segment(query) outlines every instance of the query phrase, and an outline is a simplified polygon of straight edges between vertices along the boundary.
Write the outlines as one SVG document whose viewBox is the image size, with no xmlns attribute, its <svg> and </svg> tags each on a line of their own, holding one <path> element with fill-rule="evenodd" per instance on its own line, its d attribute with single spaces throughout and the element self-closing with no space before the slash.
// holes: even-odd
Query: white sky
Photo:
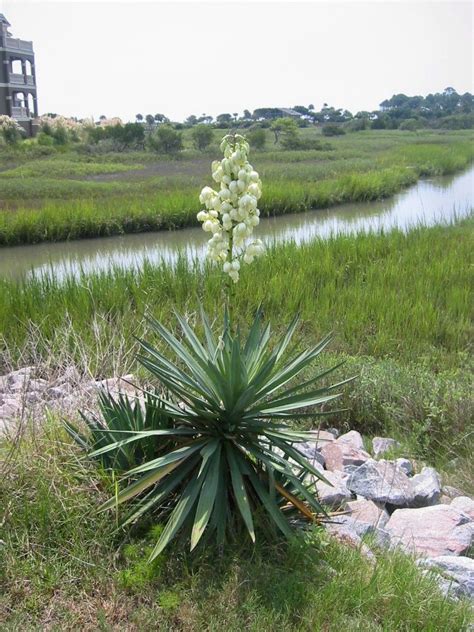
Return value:
<svg viewBox="0 0 474 632">
<path fill-rule="evenodd" d="M 383 99 L 401 91 L 409 95 L 441 91 L 449 85 L 461 92 L 473 91 L 473 3 L 460 1 L 284 2 L 161 2 L 156 0 L 147 2 L 91 1 L 0 0 L 0 9 L 11 23 L 13 36 L 34 41 L 40 112 L 51 111 L 80 117 L 105 115 L 133 119 L 136 113 L 163 113 L 178 121 L 191 114 L 234 112 L 260 107 L 306 105 L 313 103 L 318 110 L 324 102 L 353 111 L 375 109 Z"/>
</svg>

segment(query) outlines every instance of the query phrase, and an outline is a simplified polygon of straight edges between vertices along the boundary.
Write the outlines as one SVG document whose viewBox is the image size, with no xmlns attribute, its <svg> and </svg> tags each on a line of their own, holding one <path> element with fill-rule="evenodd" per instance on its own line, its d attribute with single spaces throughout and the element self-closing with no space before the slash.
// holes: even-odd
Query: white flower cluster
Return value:
<svg viewBox="0 0 474 632">
<path fill-rule="evenodd" d="M 48 127 L 53 130 L 61 129 L 62 128 L 68 131 L 77 130 L 82 127 L 82 123 L 76 120 L 76 119 L 64 117 L 60 115 L 52 117 L 47 115 L 42 115 L 44 116 L 39 117 L 38 122 L 41 129 L 47 128 Z"/>
<path fill-rule="evenodd" d="M 7 115 L 0 115 L 0 130 L 3 131 L 14 130 L 20 132 L 24 131 L 23 130 L 16 120 L 12 118 Z"/>
<path fill-rule="evenodd" d="M 219 192 L 207 186 L 202 189 L 199 200 L 207 208 L 198 213 L 197 218 L 202 224 L 203 230 L 213 234 L 208 243 L 208 257 L 223 264 L 223 270 L 235 282 L 239 280 L 240 259 L 249 264 L 257 257 L 264 253 L 263 243 L 258 239 L 248 243 L 254 229 L 259 223 L 260 210 L 256 207 L 261 194 L 261 182 L 258 174 L 248 161 L 249 145 L 243 136 L 237 134 L 224 137 L 220 146 L 224 154 L 223 160 L 212 162 L 212 177 L 220 186 Z"/>
</svg>

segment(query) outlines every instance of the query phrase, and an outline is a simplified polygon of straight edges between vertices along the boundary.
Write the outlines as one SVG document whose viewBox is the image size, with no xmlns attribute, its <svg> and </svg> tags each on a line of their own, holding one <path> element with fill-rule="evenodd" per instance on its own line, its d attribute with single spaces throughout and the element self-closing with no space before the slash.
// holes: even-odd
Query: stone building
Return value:
<svg viewBox="0 0 474 632">
<path fill-rule="evenodd" d="M 12 37 L 9 31 L 10 24 L 4 15 L 0 13 L 0 115 L 7 115 L 14 118 L 30 136 L 33 130 L 32 120 L 38 116 L 37 91 L 35 69 L 35 62 L 32 42 Z"/>
</svg>

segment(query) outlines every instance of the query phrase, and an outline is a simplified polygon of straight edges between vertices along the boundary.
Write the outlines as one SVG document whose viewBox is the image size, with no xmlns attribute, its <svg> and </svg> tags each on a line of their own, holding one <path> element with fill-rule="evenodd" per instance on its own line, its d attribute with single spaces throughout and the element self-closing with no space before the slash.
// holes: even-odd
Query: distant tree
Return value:
<svg viewBox="0 0 474 632">
<path fill-rule="evenodd" d="M 234 120 L 237 120 L 238 118 L 238 112 L 234 113 L 233 114 Z"/>
<path fill-rule="evenodd" d="M 280 108 L 259 108 L 253 111 L 253 118 L 257 119 L 275 119 L 280 117 L 281 112 Z"/>
<path fill-rule="evenodd" d="M 286 148 L 290 148 L 296 144 L 298 137 L 297 124 L 294 119 L 287 117 L 282 117 L 273 121 L 271 128 L 275 137 L 275 144 L 281 141 L 282 145 Z"/>
<path fill-rule="evenodd" d="M 248 131 L 246 135 L 249 142 L 252 148 L 259 150 L 264 149 L 266 141 L 266 134 L 264 129 L 260 128 L 255 128 Z"/>
<path fill-rule="evenodd" d="M 165 123 L 169 122 L 169 120 L 164 114 L 158 113 L 154 115 L 154 118 L 155 122 L 160 123 Z"/>
<path fill-rule="evenodd" d="M 142 114 L 140 113 L 136 114 L 136 117 L 135 117 L 138 122 L 142 122 L 144 118 Z"/>
<path fill-rule="evenodd" d="M 196 125 L 198 121 L 197 117 L 195 115 L 191 115 L 186 118 L 185 123 L 190 126 Z"/>
<path fill-rule="evenodd" d="M 193 141 L 194 146 L 199 150 L 202 151 L 208 147 L 211 143 L 213 139 L 213 129 L 208 125 L 201 123 L 193 127 L 191 134 Z"/>
<path fill-rule="evenodd" d="M 401 122 L 399 128 L 400 130 L 407 131 L 416 131 L 422 127 L 422 124 L 418 119 L 412 118 L 408 119 L 406 119 Z"/>
<path fill-rule="evenodd" d="M 170 154 L 183 150 L 182 133 L 176 130 L 169 124 L 162 124 L 149 136 L 148 142 L 151 149 L 158 152 Z"/>
<path fill-rule="evenodd" d="M 107 119 L 106 115 L 103 115 L 103 114 L 99 116 L 99 120 L 105 120 Z"/>
<path fill-rule="evenodd" d="M 229 113 L 221 113 L 223 114 L 219 114 L 216 118 L 218 125 L 223 126 L 229 126 L 232 124 L 233 120 L 232 115 Z"/>
<path fill-rule="evenodd" d="M 247 119 L 251 119 L 252 118 L 252 114 L 251 113 L 248 109 L 244 109 L 243 114 L 243 118 Z"/>
<path fill-rule="evenodd" d="M 308 110 L 313 111 L 315 109 L 313 104 L 309 104 L 308 106 Z"/>
<path fill-rule="evenodd" d="M 149 126 L 152 126 L 154 124 L 155 120 L 154 116 L 150 114 L 147 114 L 145 118 L 146 122 Z"/>
</svg>

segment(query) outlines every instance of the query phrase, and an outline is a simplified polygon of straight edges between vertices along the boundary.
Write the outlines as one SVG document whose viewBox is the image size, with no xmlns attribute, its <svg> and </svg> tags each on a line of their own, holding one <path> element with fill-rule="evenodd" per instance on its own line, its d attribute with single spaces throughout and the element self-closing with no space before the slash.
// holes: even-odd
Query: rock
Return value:
<svg viewBox="0 0 474 632">
<path fill-rule="evenodd" d="M 324 466 L 325 460 L 323 456 L 318 449 L 318 445 L 317 442 L 309 441 L 294 444 L 294 446 L 298 451 L 302 453 L 309 462 L 314 465 L 315 461 L 321 465 Z"/>
<path fill-rule="evenodd" d="M 336 428 L 329 428 L 328 431 L 329 433 L 333 434 L 336 439 L 340 436 L 340 431 Z"/>
<path fill-rule="evenodd" d="M 313 443 L 314 442 L 319 450 L 325 445 L 329 442 L 333 442 L 336 438 L 336 436 L 333 432 L 324 430 L 316 430 L 311 432 L 315 439 L 310 440 L 309 443 Z"/>
<path fill-rule="evenodd" d="M 332 484 L 330 485 L 318 479 L 315 484 L 317 495 L 321 503 L 332 508 L 338 508 L 346 501 L 351 499 L 352 495 L 346 486 L 343 474 L 339 472 L 325 471 L 323 476 Z"/>
<path fill-rule="evenodd" d="M 451 506 L 457 510 L 462 512 L 467 515 L 470 519 L 474 521 L 474 500 L 466 496 L 461 496 L 454 498 L 451 502 Z"/>
<path fill-rule="evenodd" d="M 373 451 L 374 455 L 376 458 L 381 456 L 392 449 L 396 447 L 400 447 L 400 443 L 392 438 L 374 437 L 372 441 Z"/>
<path fill-rule="evenodd" d="M 435 469 L 430 467 L 424 467 L 420 473 L 414 476 L 411 480 L 413 486 L 414 498 L 412 505 L 414 507 L 423 507 L 438 504 L 441 494 L 441 487 L 439 475 Z"/>
<path fill-rule="evenodd" d="M 66 385 L 61 385 L 63 386 L 58 386 L 52 387 L 48 390 L 47 395 L 49 399 L 62 399 L 68 395 L 69 390 Z"/>
<path fill-rule="evenodd" d="M 406 458 L 397 458 L 395 462 L 407 475 L 407 476 L 411 476 L 413 473 L 413 466 L 410 460 Z"/>
<path fill-rule="evenodd" d="M 383 503 L 389 503 L 396 506 L 409 506 L 413 501 L 414 497 L 413 488 L 410 480 L 402 469 L 393 462 L 383 460 L 377 461 L 370 459 L 363 464 L 349 476 L 347 483 L 348 488 L 355 493 L 371 500 Z"/>
<path fill-rule="evenodd" d="M 131 395 L 137 395 L 137 389 L 130 383 L 136 378 L 131 374 L 120 377 L 110 378 L 94 382 L 93 385 L 97 390 L 104 390 L 115 396 L 121 393 Z"/>
<path fill-rule="evenodd" d="M 386 531 L 390 534 L 393 544 L 397 544 L 407 551 L 429 557 L 436 557 L 442 555 L 461 555 L 467 551 L 471 545 L 473 533 L 473 524 L 467 516 L 451 506 L 443 505 L 411 509 L 396 509 L 385 526 Z"/>
<path fill-rule="evenodd" d="M 332 471 L 343 470 L 345 466 L 352 465 L 360 465 L 370 458 L 370 455 L 362 449 L 354 447 L 349 443 L 338 443 L 340 439 L 326 445 L 320 450 L 325 460 L 325 464 L 327 469 Z"/>
<path fill-rule="evenodd" d="M 456 498 L 457 497 L 464 496 L 463 492 L 456 488 L 451 486 L 446 485 L 442 487 L 442 494 L 443 494 L 452 499 Z"/>
<path fill-rule="evenodd" d="M 389 515 L 383 506 L 372 501 L 364 499 L 362 500 L 351 501 L 347 503 L 347 509 L 350 510 L 350 517 L 359 522 L 365 523 L 378 528 L 383 528 L 389 519 Z"/>
<path fill-rule="evenodd" d="M 457 557 L 446 555 L 420 560 L 419 564 L 424 567 L 428 567 L 432 569 L 439 570 L 441 579 L 440 586 L 445 594 L 449 594 L 459 597 L 465 597 L 474 598 L 474 560 L 467 557 Z"/>
<path fill-rule="evenodd" d="M 375 563 L 376 559 L 374 554 L 367 545 L 362 542 L 362 538 L 352 530 L 344 525 L 328 524 L 326 527 L 329 534 L 335 539 L 342 544 L 349 547 L 349 548 L 358 549 L 363 556 L 372 563 Z"/>
<path fill-rule="evenodd" d="M 360 450 L 364 450 L 364 445 L 362 437 L 359 432 L 352 430 L 338 437 L 336 441 L 337 444 L 346 444 L 350 445 L 355 448 Z"/>
<path fill-rule="evenodd" d="M 7 375 L 7 387 L 11 392 L 15 392 L 25 390 L 29 381 L 30 381 L 34 368 L 33 366 L 27 366 L 12 372 Z"/>
</svg>

